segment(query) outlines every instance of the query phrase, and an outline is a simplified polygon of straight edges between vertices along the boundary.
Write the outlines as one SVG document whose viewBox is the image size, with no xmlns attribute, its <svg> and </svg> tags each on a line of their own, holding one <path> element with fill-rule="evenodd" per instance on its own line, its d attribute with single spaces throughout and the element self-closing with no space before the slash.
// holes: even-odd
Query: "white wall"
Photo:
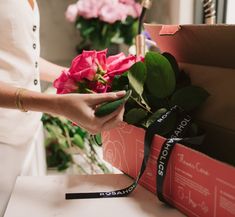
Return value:
<svg viewBox="0 0 235 217">
<path fill-rule="evenodd" d="M 191 24 L 193 23 L 194 9 L 194 0 L 153 0 L 153 4 L 151 9 L 147 12 L 148 22 L 152 22 L 164 24 Z"/>
<path fill-rule="evenodd" d="M 235 12 L 234 14 L 235 6 L 235 0 L 228 0 L 227 7 L 227 14 L 226 23 L 229 24 L 235 24 Z"/>
<path fill-rule="evenodd" d="M 193 24 L 194 16 L 194 0 L 179 0 L 179 9 L 178 14 L 179 12 L 178 23 L 181 24 Z"/>
<path fill-rule="evenodd" d="M 65 20 L 64 14 L 66 9 L 69 4 L 76 2 L 76 0 L 37 0 L 39 6 L 40 12 L 41 30 L 40 28 L 41 50 L 41 56 L 49 60 L 58 64 L 64 65 L 68 65 L 72 59 L 76 54 L 75 48 L 79 41 L 79 35 L 76 31 L 74 25 Z"/>
</svg>

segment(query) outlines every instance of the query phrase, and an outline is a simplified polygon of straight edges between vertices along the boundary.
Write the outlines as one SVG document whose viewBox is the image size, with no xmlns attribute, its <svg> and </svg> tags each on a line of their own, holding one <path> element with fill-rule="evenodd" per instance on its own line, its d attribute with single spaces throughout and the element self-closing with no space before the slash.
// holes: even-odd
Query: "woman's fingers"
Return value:
<svg viewBox="0 0 235 217">
<path fill-rule="evenodd" d="M 103 93 L 97 94 L 90 94 L 89 96 L 89 100 L 90 102 L 93 106 L 98 105 L 102 103 L 118 99 L 124 97 L 126 93 L 126 91 L 120 91 L 116 92 Z"/>
<path fill-rule="evenodd" d="M 123 119 L 124 110 L 124 106 L 122 105 L 116 110 L 112 113 L 104 117 L 100 118 L 95 118 L 93 122 L 93 124 L 89 124 L 86 126 L 86 130 L 88 130 L 91 134 L 95 134 L 99 133 L 103 130 L 105 130 L 113 128 L 118 125 L 118 123 L 122 121 Z"/>
<path fill-rule="evenodd" d="M 96 119 L 99 119 L 102 124 L 103 124 L 108 121 L 113 119 L 115 117 L 121 113 L 123 116 L 124 112 L 124 106 L 123 104 L 121 105 L 113 112 L 109 114 L 102 117 Z"/>
<path fill-rule="evenodd" d="M 123 106 L 120 108 L 118 109 L 120 110 L 118 114 L 117 114 L 113 117 L 106 121 L 103 125 L 102 130 L 109 130 L 116 127 L 119 124 L 123 121 L 124 110 L 124 106 Z"/>
<path fill-rule="evenodd" d="M 118 99 L 119 98 L 125 96 L 126 92 L 125 91 L 121 91 L 116 93 L 96 94 L 84 94 L 64 95 L 66 100 L 64 104 L 71 105 L 63 109 L 62 109 L 61 113 L 66 117 L 72 121 L 76 123 L 81 127 L 85 129 L 92 134 L 96 134 L 100 132 L 104 129 L 112 128 L 115 127 L 118 122 L 122 121 L 124 112 L 124 105 L 122 105 L 113 112 L 103 117 L 99 117 L 95 116 L 95 105 L 112 100 Z M 69 110 L 66 108 L 70 108 Z"/>
</svg>

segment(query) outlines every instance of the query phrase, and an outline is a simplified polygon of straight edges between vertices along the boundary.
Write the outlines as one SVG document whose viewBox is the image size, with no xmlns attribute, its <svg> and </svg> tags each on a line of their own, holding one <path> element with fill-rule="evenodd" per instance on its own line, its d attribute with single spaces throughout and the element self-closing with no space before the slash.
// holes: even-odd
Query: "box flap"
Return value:
<svg viewBox="0 0 235 217">
<path fill-rule="evenodd" d="M 178 62 L 182 62 L 201 65 L 215 66 L 219 67 L 230 68 L 235 68 L 235 25 L 187 25 L 175 26 L 165 26 L 157 24 L 145 24 L 144 26 L 146 31 L 150 34 L 151 38 L 156 42 L 162 52 L 168 52 L 174 55 Z"/>
</svg>

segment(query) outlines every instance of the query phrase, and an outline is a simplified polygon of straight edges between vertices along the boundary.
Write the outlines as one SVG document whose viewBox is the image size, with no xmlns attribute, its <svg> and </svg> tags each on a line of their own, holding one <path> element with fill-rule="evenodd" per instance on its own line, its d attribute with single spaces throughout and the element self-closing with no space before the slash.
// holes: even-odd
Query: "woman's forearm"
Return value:
<svg viewBox="0 0 235 217">
<path fill-rule="evenodd" d="M 112 113 L 103 117 L 95 117 L 95 108 L 99 105 L 105 102 L 110 101 L 116 100 L 125 95 L 125 91 L 105 93 L 101 94 L 65 94 L 61 95 L 53 94 L 46 94 L 14 87 L 0 81 L 0 107 L 12 109 L 18 109 L 22 111 L 35 111 L 53 114 L 61 115 L 72 121 L 76 123 L 93 134 L 99 133 L 102 130 L 106 130 L 111 128 L 117 125 L 122 119 L 124 111 L 124 105 L 121 106 L 116 110 Z"/>
<path fill-rule="evenodd" d="M 51 82 L 52 82 L 57 78 L 58 78 L 62 71 L 63 70 L 68 68 L 64 67 L 63 67 L 50 62 L 42 58 L 40 58 L 39 63 L 40 75 L 40 79 L 44 81 Z"/>
<path fill-rule="evenodd" d="M 22 101 L 23 105 L 23 108 L 26 110 L 37 111 L 51 113 L 58 113 L 59 110 L 57 102 L 60 95 L 52 94 L 46 94 L 40 93 L 33 91 L 27 90 L 21 92 L 20 97 Z M 17 104 L 17 92 L 18 88 L 9 85 L 3 82 L 0 82 L 0 107 L 4 108 L 15 109 L 19 109 L 19 108 Z"/>
</svg>

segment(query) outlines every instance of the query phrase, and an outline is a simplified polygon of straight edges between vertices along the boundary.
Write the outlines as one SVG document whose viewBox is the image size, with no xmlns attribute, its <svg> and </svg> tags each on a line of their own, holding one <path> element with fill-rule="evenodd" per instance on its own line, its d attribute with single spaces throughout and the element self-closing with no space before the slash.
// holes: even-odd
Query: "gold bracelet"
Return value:
<svg viewBox="0 0 235 217">
<path fill-rule="evenodd" d="M 25 93 L 26 89 L 20 88 L 19 87 L 16 91 L 15 97 L 15 101 L 17 109 L 18 109 L 23 112 L 27 112 L 29 111 L 25 109 L 23 104 L 22 95 L 24 91 Z"/>
</svg>

